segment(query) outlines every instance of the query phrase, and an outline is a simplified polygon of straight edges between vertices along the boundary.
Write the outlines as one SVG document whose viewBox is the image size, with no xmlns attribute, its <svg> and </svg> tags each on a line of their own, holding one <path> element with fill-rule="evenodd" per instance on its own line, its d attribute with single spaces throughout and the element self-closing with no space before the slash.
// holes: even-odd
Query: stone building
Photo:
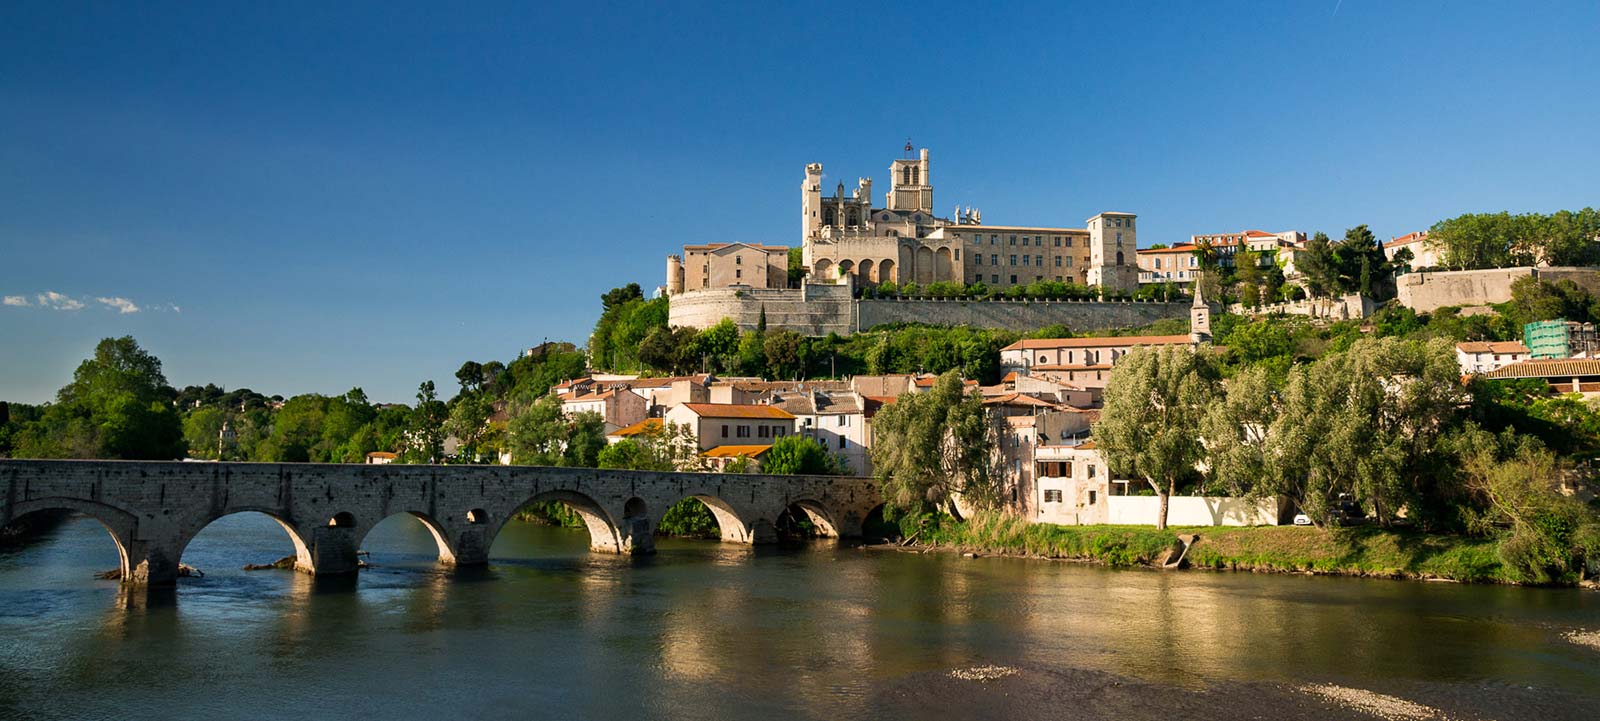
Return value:
<svg viewBox="0 0 1600 721">
<path fill-rule="evenodd" d="M 850 274 L 858 284 L 955 282 L 965 284 L 979 282 L 1002 288 L 1042 281 L 1059 281 L 1102 286 L 1120 293 L 1137 288 L 1135 215 L 1127 213 L 1102 213 L 1087 220 L 1084 228 L 982 224 L 981 211 L 956 206 L 954 219 L 934 214 L 929 151 L 922 148 L 918 157 L 891 161 L 890 185 L 881 207 L 872 207 L 872 179 L 860 177 L 849 193 L 841 181 L 830 196 L 823 196 L 823 165 L 818 163 L 807 164 L 802 189 L 802 257 L 812 279 L 827 280 Z"/>
<path fill-rule="evenodd" d="M 714 243 L 710 244 L 684 246 L 682 256 L 669 255 L 667 259 L 667 275 L 666 289 L 670 296 L 693 290 L 739 286 L 758 288 L 786 288 L 788 284 L 788 247 L 782 246 L 742 243 Z"/>
</svg>

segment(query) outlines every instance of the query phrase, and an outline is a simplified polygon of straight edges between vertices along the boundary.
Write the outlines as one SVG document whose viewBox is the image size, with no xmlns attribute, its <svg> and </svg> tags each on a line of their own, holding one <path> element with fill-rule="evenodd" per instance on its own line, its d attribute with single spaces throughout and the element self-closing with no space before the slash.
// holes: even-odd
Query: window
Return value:
<svg viewBox="0 0 1600 721">
<path fill-rule="evenodd" d="M 992 246 L 998 244 L 998 235 L 990 235 L 990 242 Z"/>
<path fill-rule="evenodd" d="M 981 265 L 983 264 L 982 260 L 982 256 L 983 255 L 979 254 L 974 257 L 974 265 Z"/>
<path fill-rule="evenodd" d="M 1017 255 L 1013 254 L 1009 256 L 1009 265 L 1014 266 L 1017 264 Z"/>
<path fill-rule="evenodd" d="M 1073 240 L 1071 237 L 1067 237 L 1065 241 L 1066 247 L 1073 247 Z"/>
<path fill-rule="evenodd" d="M 742 256 L 735 256 L 736 264 L 737 265 L 742 265 Z"/>
<path fill-rule="evenodd" d="M 1062 243 L 1062 238 L 1058 236 L 1053 238 L 1053 245 L 1056 247 L 1061 247 Z"/>
<path fill-rule="evenodd" d="M 1116 236 L 1116 241 L 1118 245 L 1122 245 L 1122 233 L 1117 231 Z"/>
<path fill-rule="evenodd" d="M 725 438 L 729 437 L 729 426 L 725 424 L 721 426 L 721 437 Z"/>
<path fill-rule="evenodd" d="M 742 269 L 736 269 L 736 278 L 742 278 Z"/>
<path fill-rule="evenodd" d="M 847 415 L 840 415 L 839 418 L 839 423 L 838 423 L 840 427 L 848 427 L 850 424 L 850 417 Z"/>
<path fill-rule="evenodd" d="M 1044 262 L 1044 256 L 1040 255 L 1035 257 L 1035 265 L 1041 267 L 1045 266 Z"/>
<path fill-rule="evenodd" d="M 1030 243 L 1030 236 L 1023 236 L 1020 243 L 1024 246 L 1028 246 Z"/>
<path fill-rule="evenodd" d="M 1062 267 L 1062 260 L 1063 260 L 1061 256 L 1055 256 L 1055 267 Z"/>
<path fill-rule="evenodd" d="M 750 438 L 750 427 L 747 425 L 741 425 L 736 428 L 736 437 L 741 438 Z"/>
<path fill-rule="evenodd" d="M 845 436 L 841 435 L 838 438 L 838 447 L 841 449 L 845 449 L 847 445 L 847 440 Z"/>
<path fill-rule="evenodd" d="M 758 433 L 758 437 L 762 438 L 766 438 L 768 435 L 768 426 L 759 426 L 757 429 Z"/>
<path fill-rule="evenodd" d="M 1044 491 L 1044 502 L 1049 503 L 1060 503 L 1063 499 L 1063 492 L 1058 489 L 1048 489 Z"/>
<path fill-rule="evenodd" d="M 1093 490 L 1088 491 L 1088 504 L 1093 506 L 1096 502 L 1097 496 L 1097 491 Z"/>
<path fill-rule="evenodd" d="M 959 261 L 961 258 L 961 249 L 954 249 L 954 260 Z"/>
<path fill-rule="evenodd" d="M 1017 245 L 1017 236 L 1011 235 L 1009 238 L 1009 244 L 1013 246 Z"/>
<path fill-rule="evenodd" d="M 1072 258 L 1068 255 L 1065 259 L 1065 267 L 1072 267 Z"/>
<path fill-rule="evenodd" d="M 991 283 L 996 284 L 1000 283 L 1000 278 L 998 274 L 991 274 Z"/>
<path fill-rule="evenodd" d="M 1031 256 L 1023 255 L 1022 258 L 1022 265 L 1026 266 L 1030 265 L 1030 260 Z"/>
<path fill-rule="evenodd" d="M 1013 275 L 1010 276 L 1010 283 L 1012 284 L 1016 284 L 1017 282 L 1017 276 L 1013 274 Z"/>
<path fill-rule="evenodd" d="M 1087 467 L 1087 477 L 1092 479 L 1096 477 L 1096 466 L 1090 463 Z"/>
<path fill-rule="evenodd" d="M 995 265 L 995 266 L 999 265 L 998 260 L 998 254 L 990 254 L 990 265 Z"/>
</svg>

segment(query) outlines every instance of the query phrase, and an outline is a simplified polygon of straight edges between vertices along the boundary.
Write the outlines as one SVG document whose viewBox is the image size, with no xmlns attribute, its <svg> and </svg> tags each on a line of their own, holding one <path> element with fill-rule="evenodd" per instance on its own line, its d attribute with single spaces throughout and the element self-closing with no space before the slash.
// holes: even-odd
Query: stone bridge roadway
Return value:
<svg viewBox="0 0 1600 721">
<path fill-rule="evenodd" d="M 276 519 L 294 541 L 298 570 L 318 574 L 345 574 L 357 570 L 357 552 L 369 530 L 391 515 L 408 514 L 420 519 L 436 538 L 442 564 L 484 565 L 495 536 L 518 509 L 532 501 L 564 501 L 586 520 L 593 551 L 644 554 L 654 550 L 653 532 L 667 509 L 686 496 L 702 500 L 716 516 L 724 541 L 742 543 L 775 542 L 775 522 L 786 509 L 802 509 L 827 536 L 858 536 L 865 517 L 882 498 L 870 478 L 650 472 L 544 467 L 0 460 L 0 525 L 41 509 L 71 509 L 104 523 L 120 550 L 124 582 L 155 585 L 174 584 L 184 549 L 210 522 L 230 514 L 255 510 Z"/>
</svg>

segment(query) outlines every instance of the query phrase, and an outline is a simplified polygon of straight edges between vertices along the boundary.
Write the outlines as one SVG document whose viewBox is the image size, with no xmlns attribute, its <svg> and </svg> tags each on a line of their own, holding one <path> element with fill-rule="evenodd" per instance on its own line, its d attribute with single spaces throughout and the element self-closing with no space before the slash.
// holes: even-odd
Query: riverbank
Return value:
<svg viewBox="0 0 1600 721">
<path fill-rule="evenodd" d="M 1084 720 L 1130 721 L 1174 719 L 1223 720 L 1250 718 L 1373 721 L 1439 721 L 1483 718 L 1549 721 L 1590 718 L 1593 698 L 1556 692 L 1548 688 L 1460 683 L 1382 682 L 1377 690 L 1326 682 L 1290 683 L 1280 682 L 1214 681 L 1197 685 L 1158 683 L 1130 676 L 1083 669 L 986 665 L 940 673 L 919 673 L 887 685 L 874 701 L 874 716 L 881 718 L 926 718 L 929 709 L 939 709 L 941 717 L 1025 721 L 1069 717 Z"/>
<path fill-rule="evenodd" d="M 1199 535 L 1184 559 L 1190 568 L 1286 573 L 1302 573 L 1474 583 L 1519 583 L 1498 558 L 1498 539 L 1433 534 L 1366 527 L 1325 529 L 1310 527 L 1219 527 L 1155 529 L 1151 527 L 1109 526 L 1064 526 L 1028 523 L 1024 519 L 998 514 L 981 514 L 965 522 L 943 524 L 926 530 L 917 541 L 924 545 L 960 552 L 1092 562 L 1115 567 L 1151 566 L 1170 549 L 1180 546 L 1179 534 Z"/>
</svg>

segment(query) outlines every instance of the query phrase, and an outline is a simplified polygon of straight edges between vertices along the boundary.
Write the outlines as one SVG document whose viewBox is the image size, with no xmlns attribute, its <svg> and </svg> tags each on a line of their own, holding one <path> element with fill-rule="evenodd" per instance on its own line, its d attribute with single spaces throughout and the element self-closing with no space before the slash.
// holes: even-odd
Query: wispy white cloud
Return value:
<svg viewBox="0 0 1600 721">
<path fill-rule="evenodd" d="M 26 297 L 21 295 L 11 296 L 3 296 L 3 305 L 7 306 L 22 307 L 28 307 L 30 304 Z"/>
<path fill-rule="evenodd" d="M 74 311 L 82 309 L 87 306 L 83 302 L 66 295 L 53 291 L 47 291 L 36 296 L 36 301 L 40 306 L 57 310 Z"/>
<path fill-rule="evenodd" d="M 132 301 L 126 298 L 120 297 L 97 297 L 95 300 L 102 304 L 115 309 L 121 314 L 130 314 L 140 312 L 141 308 Z"/>
</svg>

